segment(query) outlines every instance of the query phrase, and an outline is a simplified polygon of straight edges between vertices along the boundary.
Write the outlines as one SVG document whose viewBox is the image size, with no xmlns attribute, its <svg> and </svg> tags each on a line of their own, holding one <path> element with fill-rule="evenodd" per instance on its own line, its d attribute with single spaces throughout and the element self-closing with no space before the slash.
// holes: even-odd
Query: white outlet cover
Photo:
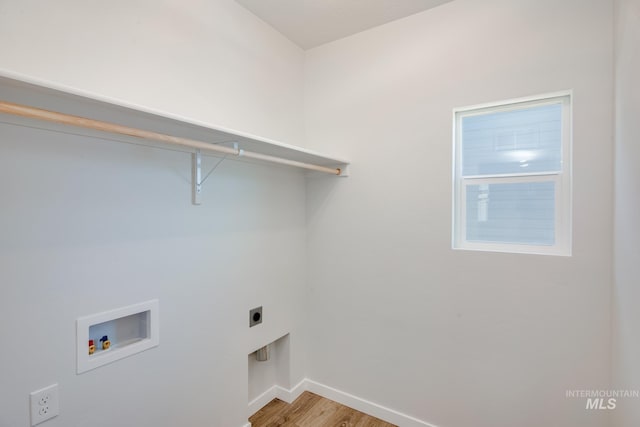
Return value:
<svg viewBox="0 0 640 427">
<path fill-rule="evenodd" d="M 31 422 L 31 426 L 35 426 L 43 422 L 59 415 L 59 405 L 58 384 L 54 384 L 44 388 L 30 393 Z"/>
</svg>

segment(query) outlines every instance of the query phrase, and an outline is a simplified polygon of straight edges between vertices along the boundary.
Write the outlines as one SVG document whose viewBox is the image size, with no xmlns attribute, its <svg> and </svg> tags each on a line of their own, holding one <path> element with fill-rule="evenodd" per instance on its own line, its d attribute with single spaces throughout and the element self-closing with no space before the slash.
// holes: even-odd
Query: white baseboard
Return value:
<svg viewBox="0 0 640 427">
<path fill-rule="evenodd" d="M 249 403 L 249 416 L 254 414 L 274 399 L 277 398 L 287 403 L 291 403 L 301 395 L 306 389 L 306 378 L 289 390 L 279 386 L 275 385 L 257 397 Z"/>
<path fill-rule="evenodd" d="M 265 406 L 274 399 L 278 397 L 278 390 L 279 386 L 273 386 L 250 402 L 248 406 L 248 416 L 250 417 Z"/>
<path fill-rule="evenodd" d="M 304 379 L 295 386 L 292 389 L 288 390 L 284 388 L 277 386 L 277 398 L 286 402 L 287 403 L 291 403 L 297 399 L 306 390 L 307 379 Z"/>
<path fill-rule="evenodd" d="M 365 413 L 401 427 L 436 427 L 436 426 L 397 411 L 366 400 L 336 389 L 308 379 L 306 381 L 306 390 L 349 407 Z"/>
<path fill-rule="evenodd" d="M 399 412 L 336 389 L 308 379 L 304 379 L 292 389 L 288 390 L 277 385 L 272 387 L 264 393 L 249 403 L 249 414 L 255 413 L 275 398 L 291 403 L 301 395 L 304 391 L 308 391 L 383 420 L 401 427 L 436 427 L 436 426 L 405 414 Z M 249 423 L 246 427 L 251 427 Z"/>
</svg>

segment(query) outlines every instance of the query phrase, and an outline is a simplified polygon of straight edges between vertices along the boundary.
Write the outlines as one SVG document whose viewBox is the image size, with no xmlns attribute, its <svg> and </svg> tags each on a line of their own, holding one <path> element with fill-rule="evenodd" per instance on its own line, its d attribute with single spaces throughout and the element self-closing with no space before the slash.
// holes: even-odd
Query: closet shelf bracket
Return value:
<svg viewBox="0 0 640 427">
<path fill-rule="evenodd" d="M 192 155 L 192 203 L 195 205 L 199 205 L 202 203 L 201 199 L 202 187 L 203 185 L 209 177 L 227 157 L 227 153 L 222 157 L 203 178 L 202 175 L 202 155 L 200 150 L 198 148 Z M 240 149 L 238 143 L 234 141 L 233 147 L 238 157 L 243 156 L 244 150 Z"/>
<path fill-rule="evenodd" d="M 199 149 L 194 153 L 192 155 L 192 203 L 195 205 L 201 205 L 202 179 L 202 155 Z"/>
</svg>

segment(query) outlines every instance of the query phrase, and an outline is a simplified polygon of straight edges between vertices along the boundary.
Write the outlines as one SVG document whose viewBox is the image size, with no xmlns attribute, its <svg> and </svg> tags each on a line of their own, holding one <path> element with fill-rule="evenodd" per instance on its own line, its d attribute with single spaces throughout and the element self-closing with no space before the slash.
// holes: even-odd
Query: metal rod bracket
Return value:
<svg viewBox="0 0 640 427">
<path fill-rule="evenodd" d="M 201 205 L 202 180 L 202 156 L 200 150 L 196 150 L 196 152 L 192 154 L 192 203 L 195 205 Z"/>
</svg>

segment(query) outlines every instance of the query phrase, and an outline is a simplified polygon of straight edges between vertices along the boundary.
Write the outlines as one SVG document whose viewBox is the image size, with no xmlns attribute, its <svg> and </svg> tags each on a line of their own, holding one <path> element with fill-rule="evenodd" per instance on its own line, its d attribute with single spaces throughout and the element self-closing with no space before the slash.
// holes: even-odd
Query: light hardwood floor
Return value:
<svg viewBox="0 0 640 427">
<path fill-rule="evenodd" d="M 305 392 L 292 403 L 288 404 L 276 398 L 248 419 L 254 427 L 398 427 L 381 420 L 319 396 L 309 392 Z"/>
</svg>

